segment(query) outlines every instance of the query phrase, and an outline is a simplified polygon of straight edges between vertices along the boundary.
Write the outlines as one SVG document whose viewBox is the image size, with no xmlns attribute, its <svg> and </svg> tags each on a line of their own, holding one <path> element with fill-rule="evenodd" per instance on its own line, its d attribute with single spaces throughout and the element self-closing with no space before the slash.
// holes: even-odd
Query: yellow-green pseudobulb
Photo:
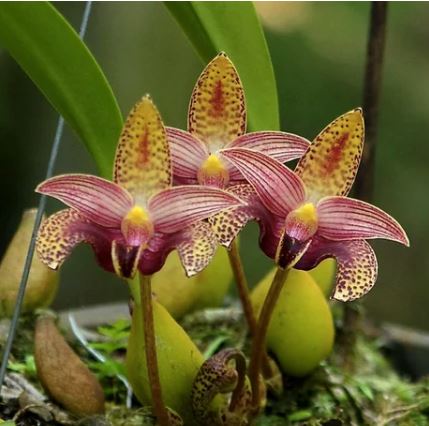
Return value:
<svg viewBox="0 0 429 426">
<path fill-rule="evenodd" d="M 325 296 L 328 297 L 331 295 L 333 287 L 335 281 L 336 271 L 336 260 L 332 258 L 328 258 L 320 262 L 318 266 L 313 269 L 308 271 L 313 278 L 321 289 Z"/>
<path fill-rule="evenodd" d="M 175 411 L 182 417 L 185 425 L 194 425 L 191 410 L 191 391 L 194 380 L 204 360 L 202 354 L 182 328 L 171 316 L 164 307 L 153 299 L 153 309 L 157 348 L 158 363 L 164 401 L 167 406 Z M 142 319 L 142 310 L 138 297 L 134 296 L 135 301 L 132 318 L 132 326 L 129 338 L 126 361 L 127 375 L 134 392 L 140 402 L 145 405 L 150 405 L 151 397 L 146 367 L 145 348 Z"/>
<path fill-rule="evenodd" d="M 216 307 L 221 305 L 232 281 L 232 272 L 230 266 L 226 249 L 219 247 L 213 259 L 207 268 L 198 274 L 190 278 L 186 277 L 177 252 L 173 251 L 169 256 L 162 270 L 153 276 L 152 281 L 152 288 L 158 302 L 164 306 L 174 318 L 179 318 L 192 311 L 209 307 Z"/>
<path fill-rule="evenodd" d="M 324 295 L 308 272 L 292 269 L 289 273 L 287 280 L 280 295 L 273 313 L 267 336 L 268 350 L 274 354 L 283 372 L 293 376 L 303 376 L 311 372 L 324 359 L 328 356 L 332 349 L 334 338 L 334 328 L 332 314 Z M 258 314 L 273 279 L 275 271 L 271 270 L 254 289 L 251 296 L 255 310 Z"/>
<path fill-rule="evenodd" d="M 29 245 L 37 212 L 37 209 L 29 209 L 24 212 L 19 226 L 5 253 L 0 265 L 0 314 L 8 316 L 12 315 Z M 43 264 L 35 254 L 32 261 L 23 306 L 23 312 L 33 311 L 40 308 L 49 306 L 54 298 L 58 287 L 59 276 L 58 272 L 52 270 Z"/>
</svg>

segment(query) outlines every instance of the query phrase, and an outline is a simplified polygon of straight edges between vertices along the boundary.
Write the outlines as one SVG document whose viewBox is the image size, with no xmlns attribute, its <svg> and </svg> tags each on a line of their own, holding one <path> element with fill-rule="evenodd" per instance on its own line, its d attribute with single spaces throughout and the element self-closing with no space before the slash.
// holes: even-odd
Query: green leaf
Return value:
<svg viewBox="0 0 429 426">
<path fill-rule="evenodd" d="M 10 360 L 8 364 L 8 369 L 15 372 L 20 373 L 29 377 L 35 377 L 37 373 L 36 368 L 34 357 L 34 355 L 27 354 L 24 361 L 23 362 L 15 361 Z"/>
<path fill-rule="evenodd" d="M 312 416 L 312 412 L 308 410 L 298 410 L 300 411 L 296 411 L 288 416 L 288 420 L 291 422 L 295 422 L 307 420 L 311 418 Z"/>
<path fill-rule="evenodd" d="M 274 73 L 265 37 L 252 2 L 165 2 L 166 6 L 178 22 L 206 64 L 219 52 L 225 51 L 237 67 L 245 89 L 247 103 L 249 123 L 252 130 L 279 130 L 279 117 L 277 92 Z"/>
<path fill-rule="evenodd" d="M 0 43 L 14 58 L 78 135 L 86 145 L 95 160 L 102 175 L 110 179 L 115 148 L 122 125 L 122 117 L 114 95 L 103 73 L 91 53 L 75 31 L 49 2 L 0 2 Z"/>
</svg>

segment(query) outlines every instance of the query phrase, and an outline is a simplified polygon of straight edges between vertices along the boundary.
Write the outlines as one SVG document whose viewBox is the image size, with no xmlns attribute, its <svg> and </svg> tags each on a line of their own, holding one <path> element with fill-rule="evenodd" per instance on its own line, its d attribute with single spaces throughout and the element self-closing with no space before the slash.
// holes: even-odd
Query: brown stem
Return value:
<svg viewBox="0 0 429 426">
<path fill-rule="evenodd" d="M 143 321 L 145 345 L 145 351 L 149 384 L 151 391 L 151 397 L 153 409 L 153 413 L 157 419 L 157 423 L 161 426 L 169 426 L 170 424 L 168 411 L 163 401 L 162 392 L 159 374 L 157 358 L 156 342 L 153 311 L 151 281 L 151 277 L 142 275 L 140 279 L 140 289 L 141 303 L 143 314 Z"/>
<path fill-rule="evenodd" d="M 365 144 L 362 156 L 360 171 L 357 176 L 355 184 L 355 196 L 366 201 L 371 201 L 373 193 L 374 179 L 375 153 L 377 131 L 379 103 L 381 88 L 382 73 L 385 44 L 386 32 L 387 10 L 388 2 L 377 2 L 372 2 L 371 9 L 371 15 L 367 49 L 365 76 L 364 82 L 363 105 L 366 132 Z"/>
<path fill-rule="evenodd" d="M 244 315 L 252 338 L 256 335 L 257 329 L 257 322 L 250 297 L 250 293 L 248 284 L 241 259 L 237 242 L 234 239 L 228 251 L 229 258 L 236 284 Z M 262 362 L 263 366 L 264 377 L 270 378 L 273 374 L 266 351 L 264 350 L 263 358 Z"/>
<path fill-rule="evenodd" d="M 354 197 L 370 202 L 373 196 L 374 182 L 375 156 L 379 103 L 381 88 L 382 72 L 386 32 L 387 10 L 387 2 L 376 1 L 371 3 L 371 12 L 369 33 L 368 37 L 363 99 L 363 107 L 366 131 L 366 138 L 360 167 L 360 171 L 357 176 L 354 187 Z M 346 304 L 344 308 L 344 333 L 343 346 L 345 349 L 345 366 L 353 367 L 352 357 L 353 349 L 355 344 L 356 332 L 360 327 L 361 317 L 358 310 L 354 307 Z"/>
<path fill-rule="evenodd" d="M 264 302 L 259 318 L 257 330 L 252 343 L 251 357 L 248 372 L 249 377 L 252 389 L 252 405 L 255 410 L 259 410 L 260 400 L 260 375 L 263 356 L 265 353 L 265 342 L 268 328 L 274 308 L 284 284 L 290 269 L 282 269 L 279 267 L 276 272 L 274 278 Z"/>
<path fill-rule="evenodd" d="M 249 289 L 243 266 L 241 260 L 238 247 L 235 239 L 231 244 L 230 248 L 228 252 L 230 262 L 231 266 L 234 276 L 237 287 L 237 289 L 242 306 L 246 321 L 251 335 L 255 335 L 257 328 L 257 324 L 255 315 L 253 309 L 249 294 Z"/>
</svg>

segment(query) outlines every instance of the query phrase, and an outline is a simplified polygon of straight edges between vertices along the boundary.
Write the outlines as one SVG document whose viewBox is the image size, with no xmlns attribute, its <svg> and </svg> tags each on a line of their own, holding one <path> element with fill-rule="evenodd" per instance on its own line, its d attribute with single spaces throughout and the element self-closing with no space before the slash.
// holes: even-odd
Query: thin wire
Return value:
<svg viewBox="0 0 429 426">
<path fill-rule="evenodd" d="M 95 358 L 99 361 L 105 363 L 107 360 L 105 356 L 98 351 L 91 347 L 88 341 L 82 332 L 75 319 L 74 315 L 69 314 L 68 318 L 70 326 L 74 335 L 84 348 Z M 127 394 L 126 399 L 126 407 L 131 409 L 132 403 L 133 391 L 128 381 L 124 375 L 117 373 L 116 376 L 123 384 L 125 386 Z"/>
<path fill-rule="evenodd" d="M 42 195 L 39 200 L 38 208 L 30 242 L 26 258 L 23 272 L 18 292 L 7 340 L 5 345 L 0 370 L 0 389 L 3 384 L 9 358 L 16 332 L 25 293 L 31 265 L 35 249 L 37 233 L 40 226 L 43 215 L 46 205 L 46 196 Z M 46 173 L 46 179 L 52 177 L 64 128 L 64 119 L 60 116 L 58 120 Z M 92 1 L 87 1 L 85 7 L 79 31 L 79 36 L 83 41 L 87 28 L 92 6 Z"/>
</svg>

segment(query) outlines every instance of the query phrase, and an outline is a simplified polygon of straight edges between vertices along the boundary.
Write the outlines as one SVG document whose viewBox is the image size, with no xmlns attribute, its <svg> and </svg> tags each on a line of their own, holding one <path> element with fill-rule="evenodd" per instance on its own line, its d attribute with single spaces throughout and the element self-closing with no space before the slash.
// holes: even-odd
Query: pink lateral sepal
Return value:
<svg viewBox="0 0 429 426">
<path fill-rule="evenodd" d="M 318 233 L 322 236 L 329 239 L 338 241 L 347 240 L 367 239 L 382 238 L 395 241 L 403 244 L 409 247 L 409 241 L 405 232 L 399 223 L 392 217 L 377 207 L 363 201 L 338 196 L 336 197 L 326 197 L 319 202 L 317 208 L 319 220 Z"/>
<path fill-rule="evenodd" d="M 153 219 L 156 232 L 165 232 L 170 233 L 182 230 L 195 222 L 205 219 L 227 208 L 232 208 L 242 204 L 241 200 L 232 194 L 220 189 L 195 185 L 180 186 L 161 191 L 149 200 L 149 210 Z"/>
<path fill-rule="evenodd" d="M 285 217 L 291 210 L 304 201 L 305 197 L 305 190 L 304 185 L 299 177 L 286 167 L 277 161 L 261 153 L 247 149 L 241 148 L 224 149 L 220 153 L 236 166 L 245 178 L 254 188 L 264 205 L 272 212 L 277 215 Z"/>
<path fill-rule="evenodd" d="M 271 157 L 282 163 L 284 163 L 301 157 L 306 152 L 310 145 L 310 143 L 306 138 L 290 133 L 275 131 L 260 131 L 244 134 L 226 146 L 225 148 L 243 148 L 255 150 Z"/>
<path fill-rule="evenodd" d="M 196 180 L 197 173 L 202 163 L 206 160 L 209 155 L 209 153 L 205 145 L 199 140 L 188 132 L 176 128 L 168 127 L 166 129 L 172 160 L 173 174 L 175 178 L 185 179 L 189 182 L 193 180 L 196 184 L 197 178 Z"/>
<path fill-rule="evenodd" d="M 47 180 L 38 185 L 36 192 L 51 196 L 61 201 L 95 223 L 107 227 L 115 227 L 119 225 L 123 217 L 132 205 L 132 198 L 130 194 L 118 185 L 114 183 L 96 176 L 81 174 L 67 174 L 54 177 Z"/>
</svg>

